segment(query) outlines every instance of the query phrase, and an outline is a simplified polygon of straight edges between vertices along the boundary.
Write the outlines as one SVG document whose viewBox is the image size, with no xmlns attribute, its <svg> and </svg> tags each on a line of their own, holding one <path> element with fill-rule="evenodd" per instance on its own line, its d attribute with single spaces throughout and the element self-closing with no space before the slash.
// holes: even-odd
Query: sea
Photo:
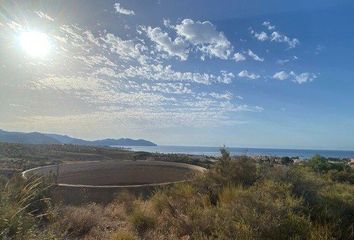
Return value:
<svg viewBox="0 0 354 240">
<path fill-rule="evenodd" d="M 260 148 L 254 148 L 226 147 L 226 148 L 230 153 L 232 155 L 238 155 L 261 156 L 274 156 L 281 157 L 285 156 L 292 157 L 299 157 L 305 159 L 310 158 L 317 154 L 325 157 L 342 158 L 354 158 L 354 151 L 334 150 L 319 150 L 297 149 L 282 149 Z M 165 153 L 186 154 L 197 155 L 216 156 L 220 156 L 220 147 L 189 146 L 179 146 L 161 145 L 156 146 L 125 146 L 123 147 L 135 151 L 142 151 L 156 153 Z"/>
</svg>

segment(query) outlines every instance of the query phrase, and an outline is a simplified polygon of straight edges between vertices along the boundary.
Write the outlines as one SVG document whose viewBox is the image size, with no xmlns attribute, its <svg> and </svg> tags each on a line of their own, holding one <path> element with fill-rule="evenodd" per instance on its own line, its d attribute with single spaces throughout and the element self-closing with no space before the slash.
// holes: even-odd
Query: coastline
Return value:
<svg viewBox="0 0 354 240">
<path fill-rule="evenodd" d="M 298 149 L 281 149 L 259 148 L 247 148 L 229 147 L 225 147 L 229 151 L 231 155 L 245 155 L 255 157 L 261 156 L 288 157 L 296 157 L 304 159 L 310 158 L 317 154 L 329 158 L 350 158 L 354 157 L 354 151 L 336 150 L 320 150 Z M 133 151 L 141 151 L 153 153 L 176 154 L 199 155 L 209 156 L 216 157 L 220 155 L 219 147 L 186 146 L 157 145 L 159 146 L 123 146 Z M 122 147 L 120 146 L 111 146 L 114 147 Z"/>
</svg>

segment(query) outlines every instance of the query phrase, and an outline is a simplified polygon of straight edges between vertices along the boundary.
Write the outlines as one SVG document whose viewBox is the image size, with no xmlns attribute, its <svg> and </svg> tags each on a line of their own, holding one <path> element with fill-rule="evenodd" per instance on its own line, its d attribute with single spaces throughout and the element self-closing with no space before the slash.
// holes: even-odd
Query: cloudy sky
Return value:
<svg viewBox="0 0 354 240">
<path fill-rule="evenodd" d="M 252 1 L 238 0 L 213 1 L 197 0 L 192 1 L 178 0 L 78 1 L 0 1 L 0 129 L 22 131 L 37 131 L 66 134 L 87 139 L 128 137 L 149 139 L 159 144 L 181 145 L 263 147 L 333 149 L 354 149 L 354 2 L 349 0 Z"/>
</svg>

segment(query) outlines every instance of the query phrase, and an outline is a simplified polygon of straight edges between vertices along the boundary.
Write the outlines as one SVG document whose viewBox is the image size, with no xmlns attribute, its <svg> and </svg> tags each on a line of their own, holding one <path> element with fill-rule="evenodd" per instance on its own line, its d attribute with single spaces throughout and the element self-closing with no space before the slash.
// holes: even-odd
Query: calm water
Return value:
<svg viewBox="0 0 354 240">
<path fill-rule="evenodd" d="M 331 157 L 348 158 L 354 157 L 354 151 L 348 151 L 326 150 L 311 150 L 289 149 L 273 149 L 251 148 L 227 148 L 231 153 L 233 155 L 257 155 L 280 156 L 278 157 L 285 156 L 293 157 L 298 156 L 302 158 L 309 158 L 317 154 L 327 157 Z M 188 146 L 170 146 L 163 145 L 159 146 L 128 146 L 131 150 L 138 151 L 154 152 L 165 153 L 178 153 L 200 155 L 218 156 L 220 154 L 219 147 L 210 147 Z"/>
</svg>

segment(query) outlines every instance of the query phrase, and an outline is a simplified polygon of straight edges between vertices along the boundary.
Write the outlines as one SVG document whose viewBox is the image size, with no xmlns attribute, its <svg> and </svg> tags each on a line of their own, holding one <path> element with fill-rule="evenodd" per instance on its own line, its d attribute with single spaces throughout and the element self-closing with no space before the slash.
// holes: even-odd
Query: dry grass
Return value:
<svg viewBox="0 0 354 240">
<path fill-rule="evenodd" d="M 129 220 L 133 227 L 138 233 L 141 236 L 145 234 L 147 232 L 153 229 L 156 225 L 156 218 L 155 213 L 150 202 L 141 200 L 137 199 L 139 200 L 134 201 L 133 205 L 133 209 L 130 215 Z"/>
<path fill-rule="evenodd" d="M 112 240 L 138 240 L 138 239 L 132 232 L 125 230 L 120 230 L 116 231 L 116 232 L 112 234 L 111 239 Z"/>
<path fill-rule="evenodd" d="M 86 235 L 90 232 L 92 228 L 96 227 L 100 222 L 100 218 L 102 217 L 103 207 L 93 204 L 83 207 L 66 207 L 63 212 L 63 216 L 60 217 L 59 222 L 59 226 L 63 232 L 70 236 L 75 237 L 81 237 Z"/>
<path fill-rule="evenodd" d="M 128 233 L 132 236 L 135 236 L 135 230 L 130 230 L 130 225 L 128 219 L 126 204 L 121 202 L 119 200 L 105 206 L 96 204 L 91 204 L 83 206 L 69 206 L 62 209 L 58 215 L 58 218 L 51 227 L 60 236 L 66 239 L 83 239 L 87 240 L 102 239 L 125 239 L 117 236 L 123 237 L 124 236 L 123 232 Z M 134 238 L 127 238 L 127 240 L 132 239 L 136 239 Z M 125 229 L 124 232 L 120 230 Z"/>
</svg>

